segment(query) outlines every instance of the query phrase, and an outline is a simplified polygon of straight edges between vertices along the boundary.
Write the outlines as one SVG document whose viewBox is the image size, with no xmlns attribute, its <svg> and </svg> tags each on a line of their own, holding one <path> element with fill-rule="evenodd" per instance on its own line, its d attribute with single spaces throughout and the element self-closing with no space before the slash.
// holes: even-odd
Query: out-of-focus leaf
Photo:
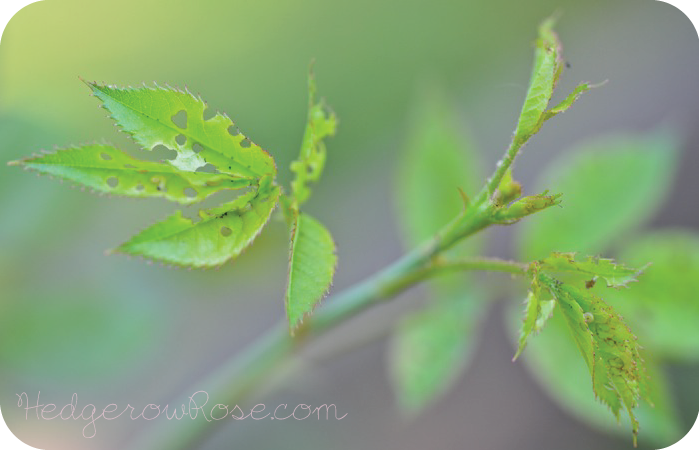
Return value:
<svg viewBox="0 0 700 450">
<path fill-rule="evenodd" d="M 430 238 L 468 206 L 468 195 L 475 193 L 482 181 L 480 160 L 473 144 L 456 122 L 456 113 L 449 107 L 444 95 L 435 89 L 423 91 L 414 110 L 404 152 L 399 159 L 396 177 L 395 202 L 405 247 L 410 248 Z M 477 293 L 469 275 L 459 273 L 440 277 L 430 281 L 428 288 L 430 302 L 423 310 L 410 314 L 402 319 L 392 338 L 388 358 L 390 377 L 400 408 L 410 414 L 416 414 L 439 399 L 453 384 L 467 366 L 478 337 L 478 328 L 486 304 Z M 482 245 L 483 240 L 474 239 L 447 252 L 463 256 L 475 254 Z"/>
<path fill-rule="evenodd" d="M 326 148 L 323 140 L 335 134 L 337 126 L 337 116 L 327 108 L 324 102 L 316 100 L 316 84 L 313 72 L 310 69 L 308 83 L 308 97 L 309 101 L 307 123 L 302 142 L 299 158 L 293 162 L 290 167 L 295 176 L 291 184 L 293 197 L 299 205 L 305 202 L 311 193 L 308 183 L 317 182 L 323 172 L 326 156 Z"/>
<path fill-rule="evenodd" d="M 219 265 L 237 256 L 255 239 L 267 222 L 277 202 L 281 190 L 276 186 L 266 190 L 252 191 L 238 197 L 234 200 L 221 206 L 200 212 L 200 220 L 196 222 L 182 216 L 180 211 L 163 221 L 150 226 L 111 252 L 141 256 L 181 266 L 192 267 L 209 267 Z"/>
<path fill-rule="evenodd" d="M 11 162 L 10 165 L 20 165 L 31 170 L 81 184 L 95 191 L 115 195 L 134 197 L 161 197 L 184 204 L 188 204 L 201 201 L 211 194 L 224 189 L 238 189 L 250 186 L 252 180 L 244 178 L 237 178 L 226 175 L 201 172 L 189 172 L 181 171 L 168 164 L 136 160 L 121 150 L 101 143 L 63 149 L 50 153 Z"/>
<path fill-rule="evenodd" d="M 391 340 L 389 351 L 389 371 L 393 389 L 402 410 L 410 415 L 414 415 L 435 402 L 452 386 L 467 366 L 478 340 L 478 324 L 482 315 L 478 309 L 465 307 L 465 302 L 441 302 L 430 305 L 425 309 L 411 314 L 403 318 Z"/>
<path fill-rule="evenodd" d="M 396 180 L 395 199 L 399 222 L 405 246 L 410 248 L 433 236 L 437 231 L 460 213 L 465 206 L 460 196 L 460 188 L 468 195 L 473 195 L 482 181 L 480 160 L 473 144 L 464 133 L 463 127 L 459 127 L 456 122 L 456 113 L 448 105 L 444 95 L 433 89 L 423 93 L 414 109 L 410 127 L 403 154 L 399 158 Z"/>
<path fill-rule="evenodd" d="M 336 248 L 332 237 L 326 228 L 318 221 L 305 213 L 295 213 L 292 223 L 288 281 L 285 299 L 285 304 L 290 330 L 293 334 L 294 330 L 299 326 L 305 316 L 311 313 L 313 309 L 327 292 L 331 284 L 337 263 Z"/>
<path fill-rule="evenodd" d="M 121 88 L 93 83 L 87 83 L 120 127 L 129 134 L 147 151 L 161 144 L 177 152 L 176 160 L 168 161 L 180 170 L 192 171 L 211 163 L 220 172 L 244 178 L 256 179 L 266 175 L 275 175 L 276 169 L 272 157 L 240 132 L 228 116 L 218 113 L 208 120 L 203 119 L 207 105 L 202 99 L 189 93 L 168 87 Z"/>
<path fill-rule="evenodd" d="M 519 243 L 520 257 L 525 260 L 542 259 L 553 251 L 579 252 L 587 254 L 600 253 L 625 233 L 642 223 L 656 210 L 668 192 L 676 164 L 676 149 L 674 143 L 665 136 L 657 135 L 611 138 L 583 145 L 576 151 L 564 155 L 548 167 L 540 185 L 564 194 L 564 198 L 561 207 L 539 213 L 536 219 L 522 223 Z"/>
<path fill-rule="evenodd" d="M 576 258 L 576 253 L 568 253 L 554 252 L 547 257 L 539 261 L 541 269 L 551 272 L 567 272 L 580 274 L 588 278 L 594 277 L 589 285 L 595 282 L 595 278 L 599 277 L 604 279 L 609 287 L 625 287 L 628 283 L 637 281 L 637 278 L 647 266 L 647 263 L 640 269 L 633 269 L 617 263 L 610 259 L 589 256 L 583 260 Z"/>
<path fill-rule="evenodd" d="M 646 262 L 652 262 L 632 289 L 610 292 L 609 299 L 620 313 L 633 325 L 648 352 L 652 354 L 658 359 L 667 358 L 696 362 L 698 357 L 698 272 L 698 239 L 697 234 L 681 231 L 658 231 L 643 236 L 639 239 L 631 242 L 620 254 L 620 259 L 630 263 L 639 264 Z"/>
<path fill-rule="evenodd" d="M 622 421 L 618 423 L 610 419 L 610 409 L 591 395 L 591 374 L 582 359 L 574 341 L 566 338 L 571 332 L 563 319 L 562 310 L 555 308 L 554 314 L 540 334 L 528 341 L 528 346 L 518 361 L 525 361 L 525 366 L 544 391 L 557 403 L 572 415 L 597 428 L 628 437 L 632 430 L 630 421 Z M 650 352 L 643 354 L 649 376 L 649 396 L 654 407 L 643 401 L 635 412 L 639 422 L 639 441 L 645 445 L 652 445 L 656 448 L 664 448 L 678 441 L 688 431 L 682 429 L 671 398 L 670 386 L 664 372 L 659 369 L 650 357 Z M 508 310 L 508 329 L 512 331 L 514 339 L 521 314 L 518 302 L 514 302 Z M 614 291 L 607 288 L 606 292 Z M 637 284 L 632 291 L 641 284 Z"/>
</svg>

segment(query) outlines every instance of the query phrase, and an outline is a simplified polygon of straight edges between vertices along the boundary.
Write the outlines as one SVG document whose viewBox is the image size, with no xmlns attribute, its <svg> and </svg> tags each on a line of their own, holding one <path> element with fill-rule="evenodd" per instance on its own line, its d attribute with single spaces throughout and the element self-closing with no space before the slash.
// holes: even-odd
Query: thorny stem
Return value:
<svg viewBox="0 0 700 450">
<path fill-rule="evenodd" d="M 482 258 L 450 262 L 441 261 L 438 257 L 441 252 L 493 223 L 492 219 L 495 206 L 491 201 L 492 196 L 518 152 L 527 139 L 514 139 L 496 169 L 472 204 L 430 240 L 414 249 L 386 268 L 344 291 L 330 297 L 298 330 L 295 338 L 291 338 L 288 333 L 287 323 L 283 320 L 196 385 L 187 395 L 191 395 L 198 391 L 205 391 L 214 403 L 236 405 L 255 388 L 261 385 L 292 360 L 294 353 L 312 338 L 372 306 L 394 297 L 410 287 L 429 278 L 448 272 L 464 270 L 480 270 L 506 272 L 521 275 L 526 273 L 527 267 L 516 262 Z M 138 450 L 180 450 L 196 448 L 218 421 L 208 418 L 198 419 L 176 426 L 167 427 L 169 421 L 157 422 L 131 447 Z M 184 397 L 172 402 L 176 406 L 190 404 L 191 397 Z"/>
</svg>

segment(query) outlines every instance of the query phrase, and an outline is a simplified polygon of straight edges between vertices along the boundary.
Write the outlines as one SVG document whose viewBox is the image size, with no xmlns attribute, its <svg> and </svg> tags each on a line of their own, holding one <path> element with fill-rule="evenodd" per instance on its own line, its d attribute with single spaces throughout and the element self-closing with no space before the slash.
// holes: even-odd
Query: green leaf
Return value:
<svg viewBox="0 0 700 450">
<path fill-rule="evenodd" d="M 308 185 L 319 180 L 325 164 L 326 150 L 323 140 L 335 134 L 337 126 L 337 118 L 334 112 L 330 111 L 323 101 L 316 101 L 316 84 L 312 69 L 310 70 L 308 81 L 308 95 L 309 101 L 307 123 L 302 142 L 299 158 L 291 164 L 290 169 L 295 173 L 295 177 L 291 184 L 293 197 L 299 206 L 307 200 L 311 192 Z"/>
<path fill-rule="evenodd" d="M 597 277 L 603 278 L 606 282 L 608 287 L 626 287 L 628 283 L 637 281 L 637 277 L 645 270 L 646 265 L 640 269 L 633 269 L 626 267 L 622 264 L 617 264 L 611 259 L 589 256 L 583 261 L 576 261 L 576 253 L 566 253 L 554 252 L 539 262 L 542 270 L 553 272 L 568 272 L 580 274 L 593 278 L 588 286 L 592 285 Z"/>
<path fill-rule="evenodd" d="M 554 87 L 562 68 L 561 45 L 556 35 L 552 29 L 554 19 L 548 19 L 539 27 L 539 36 L 536 43 L 534 63 L 528 90 L 515 133 L 514 140 L 523 142 L 538 131 L 543 121 L 543 116 L 553 93 Z"/>
<path fill-rule="evenodd" d="M 166 219 L 147 228 L 111 252 L 137 255 L 175 265 L 191 267 L 208 267 L 220 265 L 228 260 L 237 256 L 255 239 L 268 220 L 275 206 L 280 193 L 280 188 L 275 186 L 265 191 L 261 190 L 248 192 L 219 207 L 200 212 L 200 220 L 196 222 L 182 216 L 180 211 Z"/>
<path fill-rule="evenodd" d="M 532 333 L 537 334 L 543 329 L 545 324 L 551 318 L 556 302 L 552 299 L 545 299 L 548 291 L 543 291 L 536 277 L 533 277 L 532 283 L 526 299 L 526 303 L 525 316 L 522 322 L 520 334 L 518 341 L 518 348 L 513 358 L 513 362 L 518 358 L 526 346 L 528 338 Z"/>
<path fill-rule="evenodd" d="M 218 113 L 208 120 L 203 119 L 207 105 L 202 99 L 189 93 L 168 87 L 123 88 L 87 83 L 120 127 L 129 134 L 147 151 L 160 144 L 177 152 L 176 159 L 168 162 L 179 169 L 191 172 L 210 163 L 220 172 L 244 178 L 255 179 L 267 175 L 275 175 L 276 169 L 272 157 L 240 132 L 228 116 Z"/>
<path fill-rule="evenodd" d="M 654 231 L 633 241 L 620 252 L 620 258 L 635 264 L 651 262 L 644 274 L 631 290 L 612 291 L 606 296 L 616 305 L 616 309 L 633 325 L 648 352 L 654 355 L 658 359 L 667 358 L 697 364 L 698 354 L 698 303 L 699 293 L 698 236 L 694 232 L 677 230 Z"/>
<path fill-rule="evenodd" d="M 167 164 L 137 160 L 115 147 L 103 144 L 92 144 L 62 149 L 55 152 L 11 162 L 10 165 L 19 165 L 34 171 L 78 183 L 95 191 L 115 195 L 134 197 L 161 197 L 184 204 L 200 202 L 213 193 L 225 189 L 238 189 L 250 186 L 251 180 L 243 178 L 236 178 L 226 175 L 201 172 L 183 172 Z"/>
<path fill-rule="evenodd" d="M 652 215 L 667 195 L 676 165 L 676 145 L 665 136 L 653 134 L 603 139 L 583 145 L 573 152 L 562 155 L 548 167 L 539 185 L 564 193 L 566 200 L 561 208 L 555 208 L 539 213 L 536 220 L 524 222 L 520 228 L 519 252 L 522 259 L 527 260 L 543 259 L 553 251 L 579 252 L 586 254 L 603 253 L 609 245 L 622 238 Z"/>
<path fill-rule="evenodd" d="M 561 194 L 547 195 L 548 191 L 545 191 L 541 194 L 532 196 L 522 197 L 508 206 L 499 208 L 495 213 L 493 218 L 496 222 L 507 223 L 513 223 L 518 221 L 524 217 L 539 212 L 552 206 L 561 205 Z"/>
<path fill-rule="evenodd" d="M 588 387 L 591 383 L 591 374 L 581 357 L 573 340 L 565 338 L 571 332 L 564 320 L 560 308 L 555 308 L 554 314 L 540 334 L 528 342 L 527 349 L 518 361 L 524 361 L 528 371 L 553 401 L 570 414 L 595 428 L 617 434 L 629 436 L 632 430 L 630 423 L 623 422 L 621 426 L 610 419 L 608 407 L 594 397 Z M 646 352 L 645 362 L 650 378 L 650 396 L 653 406 L 643 402 L 636 411 L 639 422 L 639 440 L 655 448 L 664 448 L 678 441 L 686 433 L 681 427 L 664 371 L 658 370 L 650 356 L 654 352 Z M 508 329 L 512 331 L 514 339 L 521 314 L 519 302 L 513 302 L 508 310 Z M 618 291 L 607 289 L 607 293 L 634 292 L 641 283 L 630 290 Z"/>
<path fill-rule="evenodd" d="M 439 229 L 457 216 L 465 207 L 460 194 L 460 189 L 473 196 L 482 180 L 481 161 L 473 143 L 456 122 L 456 113 L 446 100 L 445 95 L 434 87 L 422 93 L 414 108 L 404 151 L 399 158 L 395 186 L 395 204 L 405 246 L 409 248 L 419 244 L 435 235 Z M 471 247 L 467 254 L 474 254 L 477 250 L 474 243 L 466 243 Z"/>
<path fill-rule="evenodd" d="M 588 83 L 581 83 L 561 102 L 557 105 L 546 111 L 542 120 L 543 122 L 550 119 L 555 116 L 568 110 L 579 97 L 592 88 L 597 87 Z"/>
<path fill-rule="evenodd" d="M 285 300 L 285 305 L 291 334 L 301 324 L 305 316 L 309 315 L 318 302 L 324 297 L 331 285 L 337 262 L 336 249 L 335 244 L 328 230 L 317 220 L 306 214 L 295 211 L 291 229 L 291 239 L 289 265 L 289 274 Z"/>
<path fill-rule="evenodd" d="M 389 356 L 389 372 L 393 389 L 402 410 L 410 415 L 415 415 L 428 406 L 434 403 L 452 387 L 471 359 L 476 345 L 478 326 L 480 315 L 466 309 L 458 302 L 447 303 L 441 302 L 430 306 L 426 309 L 410 314 L 402 319 L 390 343 Z"/>
<path fill-rule="evenodd" d="M 599 400 L 608 406 L 616 417 L 619 417 L 619 412 L 623 405 L 630 416 L 634 441 L 635 447 L 639 426 L 633 411 L 638 405 L 640 397 L 649 400 L 648 377 L 644 367 L 644 362 L 639 353 L 640 349 L 637 340 L 623 320 L 613 309 L 599 298 L 556 280 L 540 272 L 539 279 L 553 295 L 563 313 L 575 342 L 585 360 L 592 378 L 594 392 Z"/>
</svg>

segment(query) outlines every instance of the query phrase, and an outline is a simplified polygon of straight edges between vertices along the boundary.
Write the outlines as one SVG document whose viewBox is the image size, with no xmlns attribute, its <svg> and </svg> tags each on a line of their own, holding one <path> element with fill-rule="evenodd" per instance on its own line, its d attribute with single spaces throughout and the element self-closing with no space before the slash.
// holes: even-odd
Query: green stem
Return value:
<svg viewBox="0 0 700 450">
<path fill-rule="evenodd" d="M 477 232 L 490 222 L 479 215 L 469 214 L 470 220 L 456 220 L 434 239 L 417 248 L 377 274 L 347 290 L 333 296 L 297 331 L 297 336 L 293 339 L 289 336 L 286 321 L 280 322 L 255 342 L 196 385 L 186 395 L 191 395 L 198 391 L 205 391 L 209 396 L 209 408 L 218 403 L 228 404 L 231 409 L 255 388 L 268 379 L 273 374 L 279 372 L 308 338 L 316 336 L 373 305 L 393 297 L 418 282 L 437 275 L 457 270 L 494 270 L 520 274 L 525 269 L 516 263 L 489 259 L 467 260 L 450 263 L 432 261 L 436 254 L 445 248 L 444 239 L 452 240 L 460 231 L 463 237 Z M 175 450 L 197 448 L 198 444 L 219 421 L 208 421 L 199 417 L 190 423 L 171 424 L 162 418 L 131 448 L 154 450 Z M 172 406 L 188 405 L 191 397 L 183 397 L 172 402 Z"/>
<path fill-rule="evenodd" d="M 201 381 L 188 395 L 198 391 L 206 391 L 213 404 L 224 402 L 232 407 L 274 373 L 279 371 L 290 359 L 296 349 L 302 346 L 309 337 L 314 337 L 361 312 L 371 306 L 393 297 L 413 285 L 430 277 L 457 270 L 487 270 L 523 274 L 526 266 L 513 262 L 490 259 L 468 260 L 451 263 L 436 261 L 435 257 L 459 241 L 476 233 L 491 224 L 494 210 L 490 198 L 520 149 L 528 139 L 514 139 L 493 175 L 487 182 L 474 203 L 427 242 L 413 250 L 391 265 L 360 283 L 328 299 L 323 306 L 298 329 L 296 339 L 289 338 L 286 321 L 280 322 L 255 342 L 218 369 L 206 379 Z M 198 418 L 191 423 L 168 426 L 168 422 L 162 421 L 155 423 L 149 431 L 133 448 L 147 450 L 175 450 L 196 448 L 197 444 L 218 421 L 209 421 Z M 176 400 L 173 405 L 190 404 L 190 396 Z"/>
</svg>

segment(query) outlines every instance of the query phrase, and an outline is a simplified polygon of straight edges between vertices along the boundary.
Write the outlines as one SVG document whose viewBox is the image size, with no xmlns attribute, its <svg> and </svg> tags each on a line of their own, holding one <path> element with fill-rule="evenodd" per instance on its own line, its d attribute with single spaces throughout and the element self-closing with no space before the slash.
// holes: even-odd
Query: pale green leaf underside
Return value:
<svg viewBox="0 0 700 450">
<path fill-rule="evenodd" d="M 240 196 L 233 201 L 212 209 L 200 212 L 201 219 L 196 222 L 182 216 L 180 211 L 166 219 L 147 228 L 117 248 L 113 252 L 142 256 L 146 258 L 162 261 L 166 263 L 195 268 L 217 266 L 238 255 L 254 240 L 268 220 L 275 206 L 280 193 L 279 187 L 274 187 L 266 192 L 252 191 Z"/>
<path fill-rule="evenodd" d="M 306 126 L 298 159 L 293 162 L 290 167 L 295 176 L 291 184 L 292 190 L 292 195 L 299 205 L 303 203 L 309 198 L 311 191 L 308 184 L 318 181 L 324 168 L 326 157 L 326 149 L 323 140 L 334 135 L 337 127 L 337 116 L 327 108 L 323 101 L 315 101 L 316 85 L 313 73 L 309 73 L 308 85 L 309 107 Z"/>
<path fill-rule="evenodd" d="M 518 348 L 514 357 L 513 362 L 517 359 L 523 351 L 531 333 L 538 334 L 544 327 L 549 318 L 551 318 L 556 303 L 554 300 L 543 298 L 546 293 L 534 279 L 533 284 L 526 299 L 526 304 L 525 315 L 522 322 L 519 339 Z"/>
<path fill-rule="evenodd" d="M 182 170 L 193 171 L 207 164 L 212 164 L 221 172 L 240 177 L 259 178 L 264 175 L 277 173 L 272 157 L 238 131 L 231 119 L 225 115 L 218 113 L 208 120 L 204 120 L 204 113 L 207 107 L 204 101 L 188 92 L 162 87 L 123 88 L 87 83 L 120 127 L 132 136 L 143 148 L 150 150 L 159 145 L 163 145 L 177 152 L 177 158 L 169 163 Z M 176 120 L 181 120 L 180 125 L 176 124 Z M 182 115 L 183 119 L 178 119 L 178 115 Z"/>
<path fill-rule="evenodd" d="M 189 204 L 201 201 L 211 194 L 224 189 L 238 189 L 250 186 L 251 180 L 243 178 L 236 178 L 226 175 L 201 172 L 188 172 L 180 171 L 168 164 L 137 160 L 117 148 L 103 144 L 91 144 L 82 146 L 58 150 L 54 152 L 13 162 L 35 171 L 77 183 L 96 191 L 113 195 L 145 198 L 149 197 L 160 197 L 183 204 Z"/>
<path fill-rule="evenodd" d="M 312 217 L 304 213 L 296 213 L 292 224 L 288 282 L 285 300 L 285 305 L 290 328 L 292 333 L 325 295 L 331 285 L 337 261 L 335 244 L 329 232 L 322 224 Z"/>
<path fill-rule="evenodd" d="M 582 260 L 576 260 L 575 253 L 565 253 L 553 252 L 550 256 L 540 261 L 541 269 L 553 272 L 568 272 L 582 274 L 591 277 L 598 277 L 603 278 L 606 282 L 608 287 L 625 287 L 628 283 L 637 281 L 637 277 L 641 274 L 644 269 L 635 269 L 629 268 L 621 264 L 616 264 L 612 259 L 608 259 L 589 256 Z"/>
<path fill-rule="evenodd" d="M 408 316 L 402 320 L 392 339 L 389 355 L 389 370 L 393 388 L 399 404 L 403 411 L 410 415 L 414 415 L 433 403 L 453 385 L 466 366 L 474 347 L 473 343 L 475 322 L 464 316 L 456 303 L 448 304 L 443 302 Z"/>
</svg>

